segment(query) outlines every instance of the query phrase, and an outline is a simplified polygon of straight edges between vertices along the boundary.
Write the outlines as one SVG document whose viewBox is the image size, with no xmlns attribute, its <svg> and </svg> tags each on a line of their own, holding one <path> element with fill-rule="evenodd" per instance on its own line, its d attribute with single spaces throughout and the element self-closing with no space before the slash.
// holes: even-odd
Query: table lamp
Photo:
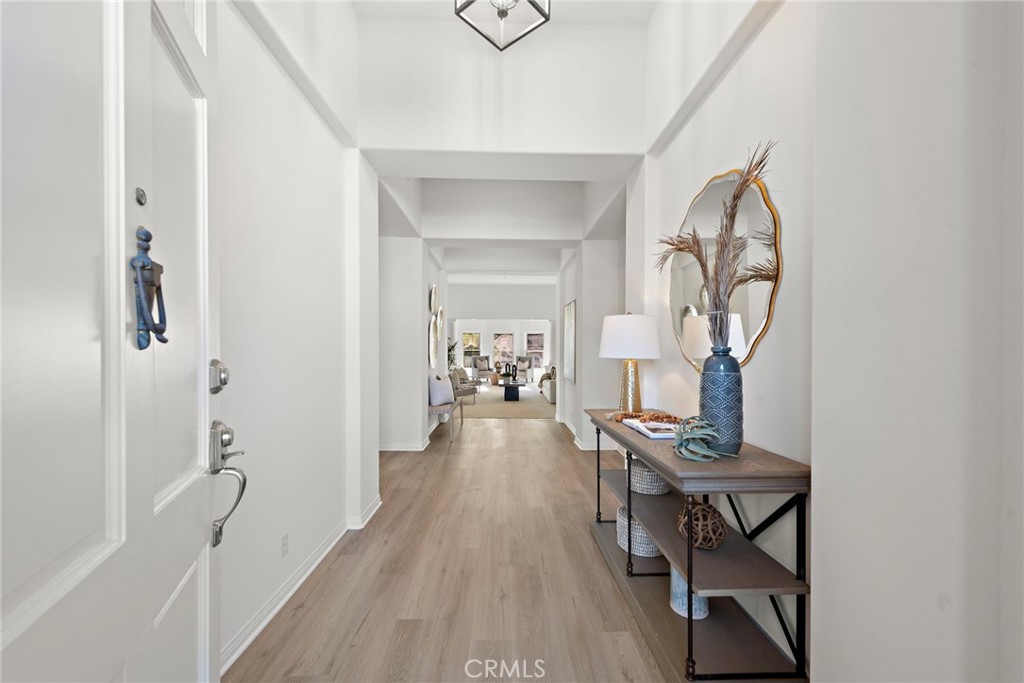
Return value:
<svg viewBox="0 0 1024 683">
<path fill-rule="evenodd" d="M 604 316 L 602 332 L 599 348 L 599 358 L 623 359 L 619 403 L 619 410 L 623 412 L 640 412 L 642 408 L 640 390 L 638 360 L 660 358 L 656 317 L 646 315 L 633 315 L 628 313 L 624 315 Z"/>
</svg>

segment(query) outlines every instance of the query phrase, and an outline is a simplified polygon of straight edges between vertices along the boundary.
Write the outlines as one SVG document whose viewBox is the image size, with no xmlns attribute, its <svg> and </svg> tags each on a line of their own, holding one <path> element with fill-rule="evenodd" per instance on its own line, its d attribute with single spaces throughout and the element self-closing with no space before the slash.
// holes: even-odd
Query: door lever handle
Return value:
<svg viewBox="0 0 1024 683">
<path fill-rule="evenodd" d="M 225 467 L 213 473 L 216 474 L 227 474 L 234 477 L 238 480 L 239 485 L 235 500 L 228 512 L 222 517 L 214 521 L 212 527 L 212 537 L 211 546 L 216 547 L 221 543 L 223 536 L 223 527 L 238 506 L 246 490 L 247 479 L 245 474 L 242 470 L 232 467 Z"/>
<path fill-rule="evenodd" d="M 238 451 L 226 453 L 221 456 L 222 461 L 225 462 L 232 457 L 245 455 L 245 451 L 243 450 Z"/>
<path fill-rule="evenodd" d="M 213 522 L 211 547 L 219 546 L 223 536 L 223 528 L 226 522 L 238 506 L 245 492 L 247 482 L 245 473 L 238 468 L 225 466 L 226 461 L 235 456 L 245 455 L 245 451 L 226 452 L 234 440 L 234 433 L 232 429 L 219 420 L 214 420 L 211 426 L 210 435 L 210 471 L 212 475 L 226 474 L 237 479 L 239 483 L 238 491 L 234 502 L 227 514 Z"/>
</svg>

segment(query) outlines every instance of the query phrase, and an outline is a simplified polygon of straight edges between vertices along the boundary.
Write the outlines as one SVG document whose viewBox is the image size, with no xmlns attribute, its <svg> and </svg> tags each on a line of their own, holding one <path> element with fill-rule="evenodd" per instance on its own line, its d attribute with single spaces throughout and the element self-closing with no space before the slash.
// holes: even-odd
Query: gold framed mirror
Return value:
<svg viewBox="0 0 1024 683">
<path fill-rule="evenodd" d="M 771 323 L 782 273 L 779 214 L 771 200 L 766 185 L 758 179 L 743 194 L 736 217 L 736 235 L 746 239 L 746 248 L 741 255 L 740 270 L 772 261 L 777 267 L 773 281 L 757 280 L 738 286 L 732 294 L 729 307 L 731 318 L 729 338 L 733 356 L 743 365 L 750 361 Z M 705 358 L 711 355 L 711 343 L 707 327 L 708 297 L 698 263 L 691 254 L 675 252 L 670 261 L 670 287 L 669 302 L 674 332 L 684 359 L 699 373 L 702 369 Z M 743 171 L 735 169 L 726 173 L 712 177 L 691 203 L 680 228 L 680 234 L 696 230 L 707 252 L 709 262 L 714 262 L 716 233 L 721 222 L 724 202 L 733 195 Z"/>
</svg>

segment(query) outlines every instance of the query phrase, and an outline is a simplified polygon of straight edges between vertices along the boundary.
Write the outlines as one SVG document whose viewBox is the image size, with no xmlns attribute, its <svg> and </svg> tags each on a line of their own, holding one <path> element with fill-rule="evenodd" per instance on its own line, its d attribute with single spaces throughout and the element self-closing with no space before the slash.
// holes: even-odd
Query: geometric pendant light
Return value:
<svg viewBox="0 0 1024 683">
<path fill-rule="evenodd" d="M 550 0 L 455 0 L 455 13 L 501 52 L 543 24 L 550 20 Z"/>
</svg>

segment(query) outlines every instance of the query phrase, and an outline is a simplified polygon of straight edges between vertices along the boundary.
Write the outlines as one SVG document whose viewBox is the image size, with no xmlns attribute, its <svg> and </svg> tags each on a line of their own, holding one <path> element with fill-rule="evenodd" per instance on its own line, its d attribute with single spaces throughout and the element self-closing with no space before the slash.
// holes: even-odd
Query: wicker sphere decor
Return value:
<svg viewBox="0 0 1024 683">
<path fill-rule="evenodd" d="M 713 550 L 721 544 L 727 535 L 729 528 L 721 514 L 716 508 L 709 504 L 698 503 L 693 506 L 693 523 L 694 535 L 693 546 L 698 549 Z M 687 535 L 687 514 L 685 508 L 678 519 L 678 529 L 685 539 Z"/>
</svg>

